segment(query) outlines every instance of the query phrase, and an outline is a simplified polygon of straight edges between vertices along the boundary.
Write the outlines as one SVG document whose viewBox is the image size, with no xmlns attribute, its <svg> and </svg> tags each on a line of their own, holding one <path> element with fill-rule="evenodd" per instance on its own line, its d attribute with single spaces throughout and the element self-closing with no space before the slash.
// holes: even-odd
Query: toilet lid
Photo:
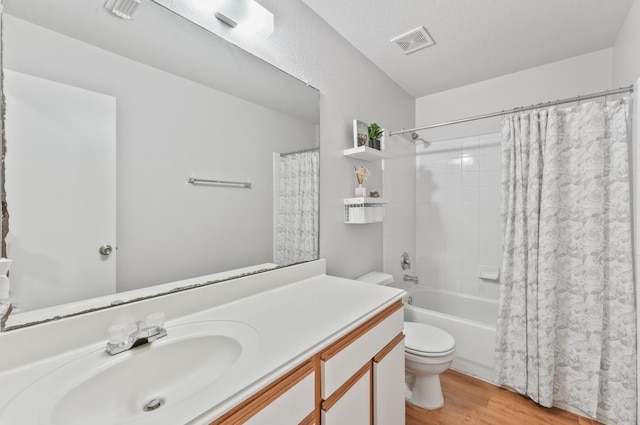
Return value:
<svg viewBox="0 0 640 425">
<path fill-rule="evenodd" d="M 405 322 L 404 326 L 405 340 L 405 346 L 408 352 L 435 353 L 443 353 L 453 350 L 455 346 L 455 340 L 450 334 L 443 330 L 433 326 L 421 323 Z"/>
</svg>

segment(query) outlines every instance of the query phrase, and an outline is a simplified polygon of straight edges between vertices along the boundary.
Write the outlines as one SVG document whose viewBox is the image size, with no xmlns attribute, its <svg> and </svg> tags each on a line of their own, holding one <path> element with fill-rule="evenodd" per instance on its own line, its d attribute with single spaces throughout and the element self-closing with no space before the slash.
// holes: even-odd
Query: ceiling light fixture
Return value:
<svg viewBox="0 0 640 425">
<path fill-rule="evenodd" d="M 105 8 L 109 10 L 114 14 L 122 19 L 131 20 L 133 15 L 141 4 L 142 0 L 107 0 L 105 4 Z"/>
<path fill-rule="evenodd" d="M 240 27 L 266 38 L 274 31 L 274 17 L 272 13 L 253 0 L 224 0 L 219 2 L 215 12 L 216 18 L 227 25 L 233 28 Z"/>
</svg>

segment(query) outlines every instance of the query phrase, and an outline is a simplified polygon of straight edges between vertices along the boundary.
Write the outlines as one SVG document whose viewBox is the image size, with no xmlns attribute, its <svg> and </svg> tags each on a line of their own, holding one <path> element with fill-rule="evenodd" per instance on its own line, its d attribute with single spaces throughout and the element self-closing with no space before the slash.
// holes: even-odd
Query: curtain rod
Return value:
<svg viewBox="0 0 640 425">
<path fill-rule="evenodd" d="M 315 151 L 319 150 L 319 147 L 314 147 L 312 148 L 303 149 L 291 152 L 281 153 L 280 154 L 281 157 L 291 155 L 302 153 Z"/>
<path fill-rule="evenodd" d="M 497 112 L 469 117 L 451 121 L 445 122 L 407 129 L 403 129 L 389 133 L 390 136 L 400 134 L 446 126 L 456 124 L 494 117 L 500 116 L 509 113 L 522 112 L 549 106 L 582 101 L 610 95 L 620 94 L 628 92 L 633 93 L 634 89 L 633 84 L 631 86 L 580 96 L 542 103 L 525 107 L 515 108 L 511 110 L 504 110 Z"/>
</svg>

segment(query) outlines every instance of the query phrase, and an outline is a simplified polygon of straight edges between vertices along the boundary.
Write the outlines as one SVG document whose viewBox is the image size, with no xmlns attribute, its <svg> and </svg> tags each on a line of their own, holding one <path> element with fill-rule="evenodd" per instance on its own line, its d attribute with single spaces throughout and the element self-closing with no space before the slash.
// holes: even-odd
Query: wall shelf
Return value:
<svg viewBox="0 0 640 425">
<path fill-rule="evenodd" d="M 369 162 L 384 159 L 389 156 L 383 151 L 371 148 L 365 145 L 357 147 L 344 150 L 344 156 L 353 158 Z"/>
<path fill-rule="evenodd" d="M 360 197 L 358 198 L 344 198 L 344 223 L 349 224 L 362 224 L 382 222 L 384 217 L 384 204 L 386 203 L 383 198 Z"/>
<path fill-rule="evenodd" d="M 351 205 L 368 204 L 366 205 L 375 204 L 386 204 L 387 202 L 381 197 L 374 198 L 372 197 L 355 197 L 353 198 L 344 198 L 344 204 L 347 205 Z"/>
</svg>

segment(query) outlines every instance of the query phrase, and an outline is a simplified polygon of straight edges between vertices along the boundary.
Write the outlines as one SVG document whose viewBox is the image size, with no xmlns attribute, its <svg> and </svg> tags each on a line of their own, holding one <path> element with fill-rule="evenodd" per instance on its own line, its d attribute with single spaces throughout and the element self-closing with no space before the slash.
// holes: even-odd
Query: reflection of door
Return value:
<svg viewBox="0 0 640 425">
<path fill-rule="evenodd" d="M 17 300 L 19 311 L 26 311 L 107 294 L 115 293 L 116 285 L 115 239 L 116 235 L 116 183 L 115 178 L 116 154 L 116 98 L 17 72 L 6 70 L 5 75 L 7 153 L 6 158 L 6 189 L 9 214 L 8 256 L 13 260 L 10 274 L 12 298 Z M 113 246 L 113 252 L 108 256 L 99 254 L 99 248 L 106 244 Z"/>
</svg>

